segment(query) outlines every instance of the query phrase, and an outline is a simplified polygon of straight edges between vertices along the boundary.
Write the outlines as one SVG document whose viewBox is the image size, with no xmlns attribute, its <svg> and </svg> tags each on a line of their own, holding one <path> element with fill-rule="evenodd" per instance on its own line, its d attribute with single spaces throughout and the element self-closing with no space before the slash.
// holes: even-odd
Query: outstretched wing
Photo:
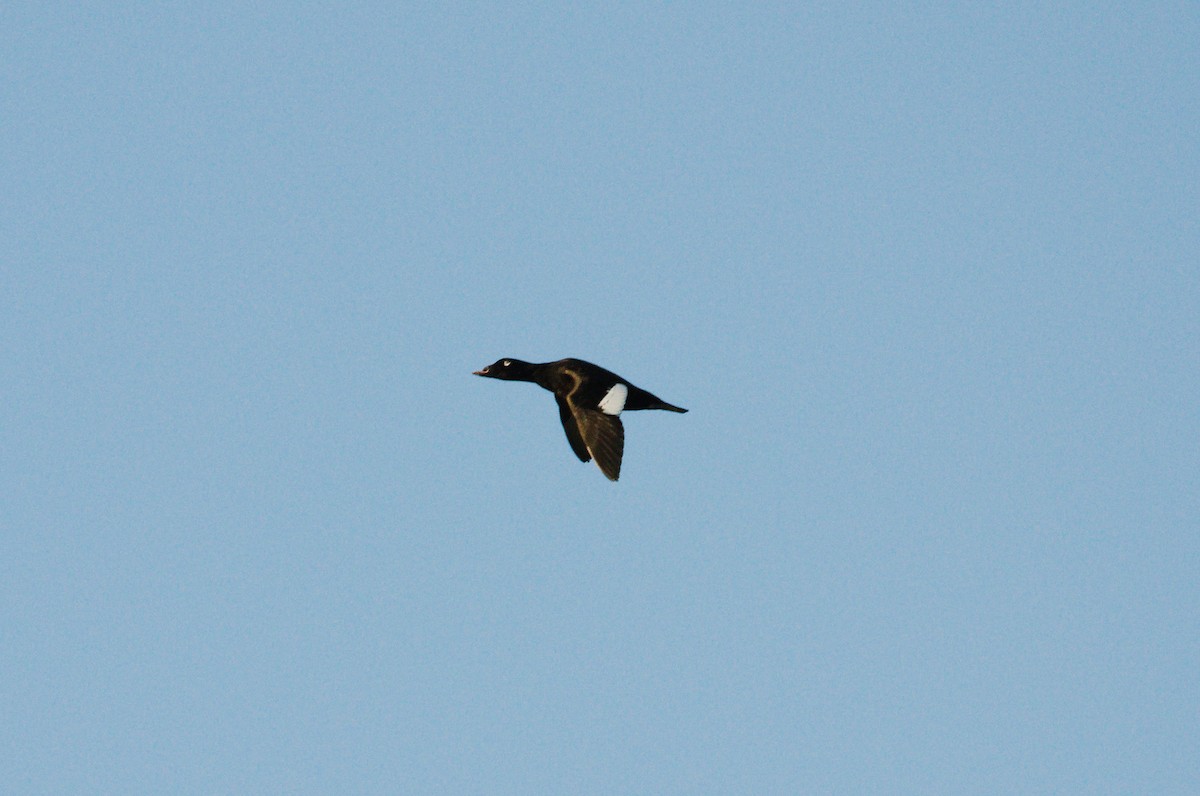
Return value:
<svg viewBox="0 0 1200 796">
<path fill-rule="evenodd" d="M 587 450 L 606 477 L 613 481 L 618 480 L 623 453 L 624 439 L 623 425 L 619 417 L 595 410 L 582 409 L 572 404 L 571 408 L 580 434 Z"/>
<path fill-rule="evenodd" d="M 576 455 L 583 461 L 593 458 L 604 475 L 612 481 L 618 481 L 622 459 L 624 442 L 623 426 L 618 416 L 623 406 L 627 393 L 627 387 L 620 383 L 610 389 L 598 402 L 598 406 L 581 406 L 577 400 L 583 381 L 581 375 L 571 368 L 562 368 L 563 375 L 573 380 L 573 387 L 563 397 L 556 394 L 565 431 Z M 572 422 L 568 423 L 568 411 Z"/>
<path fill-rule="evenodd" d="M 575 455 L 583 462 L 588 462 L 591 458 L 588 448 L 581 435 L 579 425 L 566 399 L 556 394 L 556 400 L 559 408 L 560 418 L 567 438 Z"/>
</svg>

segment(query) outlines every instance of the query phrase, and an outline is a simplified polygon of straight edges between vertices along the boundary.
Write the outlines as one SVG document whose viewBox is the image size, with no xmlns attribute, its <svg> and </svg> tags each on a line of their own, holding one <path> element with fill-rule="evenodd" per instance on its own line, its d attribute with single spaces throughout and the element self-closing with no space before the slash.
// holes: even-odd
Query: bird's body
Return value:
<svg viewBox="0 0 1200 796">
<path fill-rule="evenodd" d="M 687 410 L 664 401 L 606 369 L 582 360 L 570 358 L 547 363 L 536 364 L 506 357 L 474 373 L 476 375 L 500 379 L 532 382 L 554 393 L 565 433 L 574 453 L 584 462 L 594 459 L 605 476 L 614 481 L 619 477 L 624 445 L 624 431 L 619 415 L 624 410 L 659 409 L 682 413 Z"/>
</svg>

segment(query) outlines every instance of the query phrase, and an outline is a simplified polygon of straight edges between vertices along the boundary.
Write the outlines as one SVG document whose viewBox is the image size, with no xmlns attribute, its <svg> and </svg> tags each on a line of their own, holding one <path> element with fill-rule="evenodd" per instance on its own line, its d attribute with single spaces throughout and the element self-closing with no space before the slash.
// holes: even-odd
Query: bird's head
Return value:
<svg viewBox="0 0 1200 796">
<path fill-rule="evenodd" d="M 490 365 L 486 366 L 480 370 L 474 371 L 474 375 L 505 380 L 530 380 L 534 366 L 528 362 L 511 358 L 503 358 Z"/>
</svg>

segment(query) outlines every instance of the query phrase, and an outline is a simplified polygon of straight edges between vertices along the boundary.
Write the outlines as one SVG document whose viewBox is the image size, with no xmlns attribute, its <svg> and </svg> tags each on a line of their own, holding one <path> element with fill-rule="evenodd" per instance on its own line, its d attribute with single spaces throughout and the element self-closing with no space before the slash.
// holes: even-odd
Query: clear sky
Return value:
<svg viewBox="0 0 1200 796">
<path fill-rule="evenodd" d="M 1200 12 L 1193 3 L 823 4 L 17 3 L 0 11 L 0 791 L 7 793 L 447 793 L 452 794 L 1197 793 L 1200 775 Z M 470 375 L 499 357 L 591 359 L 691 412 L 627 414 L 625 467 L 616 485 L 572 456 L 548 392 Z"/>
</svg>

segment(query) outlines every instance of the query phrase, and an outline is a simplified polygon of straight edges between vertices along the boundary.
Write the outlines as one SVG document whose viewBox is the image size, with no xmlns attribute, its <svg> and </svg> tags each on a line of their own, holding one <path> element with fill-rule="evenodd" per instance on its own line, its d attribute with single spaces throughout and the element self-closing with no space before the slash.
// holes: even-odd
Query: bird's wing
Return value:
<svg viewBox="0 0 1200 796">
<path fill-rule="evenodd" d="M 580 428 L 566 399 L 556 394 L 556 401 L 559 408 L 560 418 L 567 438 L 575 455 L 582 461 L 587 463 L 591 458 L 588 448 L 580 432 Z"/>
<path fill-rule="evenodd" d="M 572 426 L 590 455 L 606 477 L 613 481 L 618 480 L 623 452 L 624 440 L 623 426 L 617 414 L 608 414 L 597 408 L 580 406 L 576 400 L 585 381 L 579 373 L 569 368 L 563 368 L 563 373 L 575 381 L 572 389 L 560 399 L 560 413 L 565 403 L 575 423 L 569 425 L 563 413 L 564 427 L 574 450 L 581 460 L 588 461 L 580 452 L 576 439 L 572 437 Z M 621 403 L 626 395 L 622 394 Z"/>
<path fill-rule="evenodd" d="M 581 437 L 588 451 L 606 477 L 614 481 L 618 480 L 622 460 L 624 440 L 623 425 L 618 416 L 606 414 L 600 411 L 583 409 L 570 403 L 570 407 Z"/>
</svg>

